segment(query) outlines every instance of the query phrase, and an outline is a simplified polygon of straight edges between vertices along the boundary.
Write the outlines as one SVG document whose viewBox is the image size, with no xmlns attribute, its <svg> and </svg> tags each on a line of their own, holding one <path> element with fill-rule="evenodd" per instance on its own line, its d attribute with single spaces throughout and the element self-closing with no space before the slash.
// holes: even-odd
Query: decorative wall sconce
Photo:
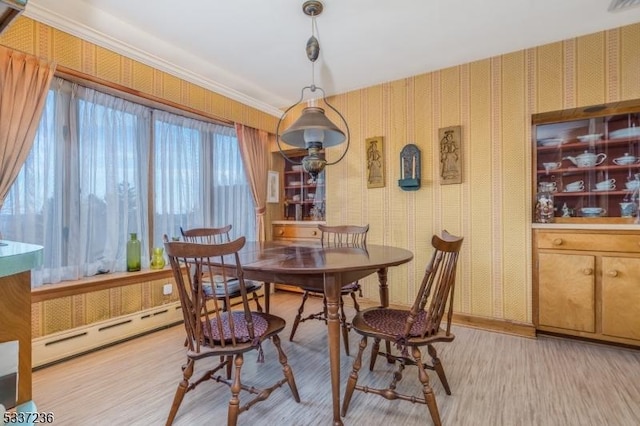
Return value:
<svg viewBox="0 0 640 426">
<path fill-rule="evenodd" d="M 414 191 L 420 189 L 421 156 L 419 148 L 414 144 L 408 144 L 403 147 L 400 154 L 400 158 L 401 178 L 398 182 L 398 184 L 402 190 L 409 191 Z"/>
</svg>

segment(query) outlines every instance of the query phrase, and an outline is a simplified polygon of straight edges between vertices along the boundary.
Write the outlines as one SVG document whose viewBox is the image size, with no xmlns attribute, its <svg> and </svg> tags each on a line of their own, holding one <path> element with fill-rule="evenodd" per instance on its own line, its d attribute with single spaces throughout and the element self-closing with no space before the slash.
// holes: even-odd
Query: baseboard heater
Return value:
<svg viewBox="0 0 640 426">
<path fill-rule="evenodd" d="M 130 314 L 122 316 L 33 339 L 32 344 L 32 367 L 39 367 L 66 359 L 118 342 L 161 328 L 179 323 L 183 320 L 179 301 Z"/>
</svg>

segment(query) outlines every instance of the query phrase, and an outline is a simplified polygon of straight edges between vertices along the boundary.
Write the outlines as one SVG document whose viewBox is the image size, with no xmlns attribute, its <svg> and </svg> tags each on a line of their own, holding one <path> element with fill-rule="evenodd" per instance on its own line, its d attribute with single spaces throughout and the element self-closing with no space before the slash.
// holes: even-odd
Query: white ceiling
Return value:
<svg viewBox="0 0 640 426">
<path fill-rule="evenodd" d="M 302 12 L 302 0 L 88 0 L 29 0 L 25 15 L 277 116 L 280 110 L 299 99 L 301 88 L 312 83 L 311 65 L 305 54 L 306 41 L 311 34 L 311 19 Z M 316 20 L 322 53 L 316 64 L 315 83 L 331 95 L 573 37 L 640 22 L 640 6 L 613 13 L 607 11 L 612 0 L 323 0 L 324 11 Z"/>
</svg>

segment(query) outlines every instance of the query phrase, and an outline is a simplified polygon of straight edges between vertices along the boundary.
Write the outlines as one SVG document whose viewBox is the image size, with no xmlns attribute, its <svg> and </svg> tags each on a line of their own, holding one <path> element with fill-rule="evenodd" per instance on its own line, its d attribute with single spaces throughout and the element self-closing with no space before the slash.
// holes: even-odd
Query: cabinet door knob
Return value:
<svg viewBox="0 0 640 426">
<path fill-rule="evenodd" d="M 585 268 L 583 271 L 584 275 L 592 275 L 593 273 L 593 269 L 591 268 Z"/>
<path fill-rule="evenodd" d="M 610 277 L 617 277 L 619 273 L 618 272 L 617 270 L 611 270 L 607 272 L 607 275 Z"/>
<path fill-rule="evenodd" d="M 312 235 L 315 236 L 317 235 L 317 231 L 312 231 Z"/>
<path fill-rule="evenodd" d="M 284 235 L 284 231 L 285 230 L 281 229 L 279 230 L 278 230 L 277 234 L 280 235 Z"/>
<path fill-rule="evenodd" d="M 553 245 L 558 246 L 562 245 L 563 244 L 563 240 L 561 238 L 557 238 L 553 240 Z"/>
</svg>

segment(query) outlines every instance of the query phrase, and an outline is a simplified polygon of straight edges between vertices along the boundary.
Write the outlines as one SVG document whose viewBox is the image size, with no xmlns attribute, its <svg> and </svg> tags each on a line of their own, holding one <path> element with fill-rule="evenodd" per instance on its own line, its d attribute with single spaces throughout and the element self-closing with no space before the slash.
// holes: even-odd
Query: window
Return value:
<svg viewBox="0 0 640 426">
<path fill-rule="evenodd" d="M 136 232 L 143 245 L 143 253 L 149 253 L 152 246 L 162 246 L 162 235 L 178 236 L 180 227 L 233 225 L 233 235 L 255 239 L 254 205 L 243 167 L 234 129 L 161 111 L 55 78 L 51 87 L 33 147 L 0 211 L 0 228 L 5 238 L 44 246 L 44 265 L 32 272 L 32 285 L 36 286 L 126 269 L 126 243 L 129 233 Z M 147 256 L 143 256 L 143 266 L 149 266 Z"/>
</svg>

